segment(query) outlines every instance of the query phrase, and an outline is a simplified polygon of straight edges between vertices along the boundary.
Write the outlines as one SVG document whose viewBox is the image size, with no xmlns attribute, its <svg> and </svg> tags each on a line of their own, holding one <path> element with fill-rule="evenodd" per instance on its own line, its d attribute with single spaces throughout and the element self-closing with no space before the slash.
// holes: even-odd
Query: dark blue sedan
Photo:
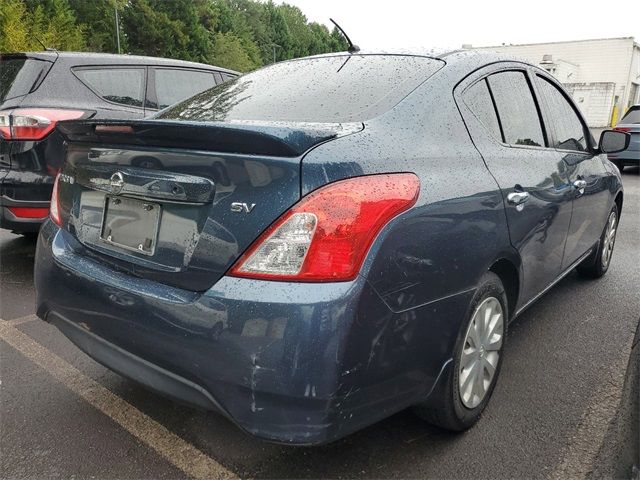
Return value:
<svg viewBox="0 0 640 480">
<path fill-rule="evenodd" d="M 62 121 L 57 128 L 66 140 L 66 164 L 56 180 L 49 219 L 41 230 L 36 255 L 37 315 L 58 327 L 70 340 L 102 364 L 178 401 L 220 412 L 244 430 L 266 440 L 290 444 L 316 444 L 332 441 L 408 407 L 430 422 L 457 432 L 475 424 L 490 398 L 501 367 L 508 323 L 574 268 L 591 277 L 602 277 L 609 267 L 624 197 L 619 172 L 606 156 L 628 146 L 628 133 L 605 131 L 596 145 L 573 101 L 554 78 L 534 66 L 490 54 L 457 51 L 440 57 L 364 54 L 333 54 L 278 63 L 238 78 L 168 108 L 146 121 Z"/>
</svg>

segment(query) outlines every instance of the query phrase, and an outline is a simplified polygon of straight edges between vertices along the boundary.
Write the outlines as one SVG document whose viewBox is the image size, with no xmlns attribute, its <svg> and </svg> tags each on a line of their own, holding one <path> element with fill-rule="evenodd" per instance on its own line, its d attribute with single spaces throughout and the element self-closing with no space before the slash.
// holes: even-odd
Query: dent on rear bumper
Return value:
<svg viewBox="0 0 640 480">
<path fill-rule="evenodd" d="M 444 321 L 443 312 L 455 318 L 455 303 L 451 298 L 407 312 L 392 313 L 363 277 L 352 282 L 317 284 L 270 282 L 224 277 L 204 294 L 180 290 L 111 270 L 80 255 L 82 247 L 67 233 L 47 222 L 41 231 L 36 257 L 36 280 L 38 316 L 58 320 L 54 321 L 78 346 L 109 367 L 173 398 L 222 412 L 243 429 L 267 440 L 296 444 L 316 444 L 334 440 L 427 398 L 451 353 L 447 340 L 458 324 Z M 112 360 L 114 355 L 90 349 L 91 338 L 120 351 L 133 363 Z M 202 393 L 195 402 L 180 385 Z M 141 363 L 154 366 L 148 373 L 134 366 Z M 164 371 L 174 378 L 161 380 Z M 431 331 L 435 326 L 446 331 Z"/>
</svg>

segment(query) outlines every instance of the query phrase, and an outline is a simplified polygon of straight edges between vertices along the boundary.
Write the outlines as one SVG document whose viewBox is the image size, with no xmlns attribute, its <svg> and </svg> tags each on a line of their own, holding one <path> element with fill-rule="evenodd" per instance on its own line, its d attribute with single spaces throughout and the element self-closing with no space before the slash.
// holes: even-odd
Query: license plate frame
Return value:
<svg viewBox="0 0 640 480">
<path fill-rule="evenodd" d="M 161 208 L 159 204 L 138 199 L 106 195 L 104 205 L 100 234 L 100 238 L 103 242 L 116 247 L 148 256 L 154 255 L 156 247 L 161 214 Z"/>
</svg>

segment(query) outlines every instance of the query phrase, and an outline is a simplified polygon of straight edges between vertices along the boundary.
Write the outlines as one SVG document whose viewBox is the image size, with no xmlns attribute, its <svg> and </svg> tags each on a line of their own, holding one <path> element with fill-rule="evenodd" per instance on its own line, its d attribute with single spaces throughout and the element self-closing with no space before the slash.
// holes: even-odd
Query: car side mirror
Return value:
<svg viewBox="0 0 640 480">
<path fill-rule="evenodd" d="M 614 130 L 604 130 L 601 134 L 598 147 L 602 153 L 617 153 L 626 150 L 630 142 L 630 136 L 628 133 Z"/>
</svg>

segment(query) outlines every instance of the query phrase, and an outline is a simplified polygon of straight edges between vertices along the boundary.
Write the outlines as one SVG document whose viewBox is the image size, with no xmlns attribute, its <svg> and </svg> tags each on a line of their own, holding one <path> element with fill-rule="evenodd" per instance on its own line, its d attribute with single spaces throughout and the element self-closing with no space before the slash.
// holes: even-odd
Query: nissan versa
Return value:
<svg viewBox="0 0 640 480">
<path fill-rule="evenodd" d="M 465 430 L 477 421 L 490 398 L 501 367 L 508 323 L 572 269 L 591 277 L 604 276 L 610 264 L 623 198 L 620 173 L 605 155 L 627 147 L 628 133 L 605 131 L 596 145 L 575 105 L 555 79 L 537 67 L 485 53 L 457 52 L 435 58 L 401 55 L 332 54 L 279 63 L 245 75 L 165 109 L 147 121 L 62 121 L 57 128 L 67 141 L 65 166 L 56 178 L 49 220 L 41 228 L 36 255 L 37 315 L 58 327 L 70 340 L 102 364 L 178 401 L 221 412 L 245 431 L 271 441 L 294 444 L 316 444 L 332 441 L 408 407 L 430 422 L 450 430 Z M 141 155 L 154 159 L 141 166 L 131 160 Z"/>
</svg>

